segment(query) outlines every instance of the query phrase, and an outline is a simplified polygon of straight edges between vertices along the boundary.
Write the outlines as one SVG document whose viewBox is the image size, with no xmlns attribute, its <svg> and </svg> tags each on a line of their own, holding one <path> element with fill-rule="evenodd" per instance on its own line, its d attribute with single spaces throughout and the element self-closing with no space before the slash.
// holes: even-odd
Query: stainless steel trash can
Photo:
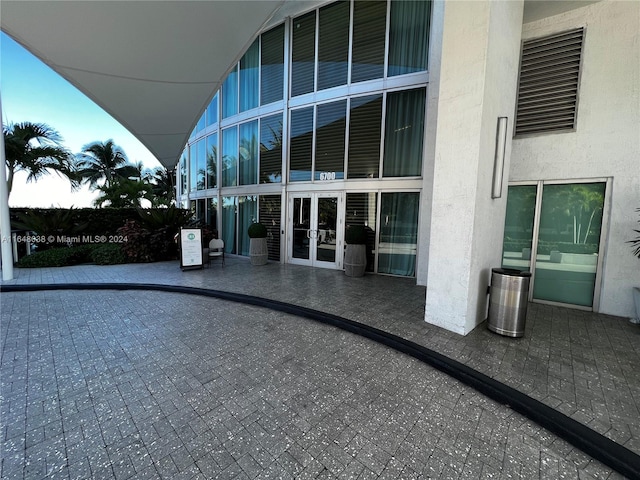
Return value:
<svg viewBox="0 0 640 480">
<path fill-rule="evenodd" d="M 493 268 L 491 278 L 489 308 L 487 325 L 490 330 L 501 335 L 513 337 L 520 337 L 524 334 L 529 288 L 531 273 L 527 271 L 522 271 L 513 269 Z"/>
</svg>

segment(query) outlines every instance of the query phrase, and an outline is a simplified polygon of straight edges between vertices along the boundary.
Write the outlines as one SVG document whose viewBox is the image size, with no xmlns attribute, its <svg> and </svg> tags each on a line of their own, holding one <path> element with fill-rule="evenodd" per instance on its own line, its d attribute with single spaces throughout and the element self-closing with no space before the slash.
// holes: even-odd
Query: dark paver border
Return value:
<svg viewBox="0 0 640 480">
<path fill-rule="evenodd" d="M 53 290 L 146 290 L 196 295 L 215 298 L 267 308 L 320 322 L 364 337 L 411 356 L 456 379 L 501 404 L 505 405 L 553 433 L 590 456 L 629 478 L 640 478 L 640 456 L 601 434 L 537 400 L 457 361 L 406 339 L 379 329 L 332 314 L 280 301 L 249 295 L 218 290 L 193 287 L 142 283 L 60 283 L 58 284 L 24 284 L 4 285 L 0 287 L 0 292 L 23 292 Z"/>
</svg>

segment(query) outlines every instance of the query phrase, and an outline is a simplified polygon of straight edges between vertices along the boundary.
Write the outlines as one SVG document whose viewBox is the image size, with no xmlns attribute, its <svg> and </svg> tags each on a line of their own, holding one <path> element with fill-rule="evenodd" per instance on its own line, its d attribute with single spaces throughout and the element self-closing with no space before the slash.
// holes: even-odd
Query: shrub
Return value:
<svg viewBox="0 0 640 480">
<path fill-rule="evenodd" d="M 93 262 L 98 265 L 107 265 L 122 264 L 127 262 L 127 258 L 122 249 L 120 244 L 111 244 L 107 243 L 93 246 L 90 257 Z"/>
<path fill-rule="evenodd" d="M 247 233 L 250 238 L 266 238 L 268 235 L 267 228 L 263 224 L 259 223 L 252 223 L 249 227 Z"/>
<path fill-rule="evenodd" d="M 91 262 L 91 252 L 94 246 L 88 245 L 81 246 L 54 248 L 34 253 L 24 257 L 18 262 L 17 266 L 23 268 L 31 268 L 54 267 L 67 266 Z"/>
<path fill-rule="evenodd" d="M 345 234 L 345 240 L 347 244 L 353 244 L 351 245 L 360 244 L 366 244 L 367 236 L 366 231 L 364 225 L 354 224 L 356 225 L 348 225 Z"/>
<path fill-rule="evenodd" d="M 133 220 L 129 220 L 123 226 L 118 229 L 117 233 L 127 238 L 127 241 L 121 244 L 121 248 L 126 257 L 129 262 L 140 263 L 150 262 L 155 261 L 150 239 L 151 235 L 149 231 L 144 228 L 137 222 Z"/>
</svg>

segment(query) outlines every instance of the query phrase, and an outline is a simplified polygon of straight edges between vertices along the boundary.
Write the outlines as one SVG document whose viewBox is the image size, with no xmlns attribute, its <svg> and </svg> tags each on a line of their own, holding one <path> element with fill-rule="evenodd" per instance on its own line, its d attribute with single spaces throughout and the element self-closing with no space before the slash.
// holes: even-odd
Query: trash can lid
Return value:
<svg viewBox="0 0 640 480">
<path fill-rule="evenodd" d="M 494 268 L 493 267 L 492 272 L 504 275 L 510 276 L 529 277 L 531 276 L 531 272 L 522 270 L 506 268 Z"/>
</svg>

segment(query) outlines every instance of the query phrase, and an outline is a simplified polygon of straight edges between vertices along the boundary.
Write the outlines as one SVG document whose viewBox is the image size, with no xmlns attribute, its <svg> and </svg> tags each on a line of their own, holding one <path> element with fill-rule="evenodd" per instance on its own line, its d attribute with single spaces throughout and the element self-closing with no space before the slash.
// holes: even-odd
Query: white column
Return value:
<svg viewBox="0 0 640 480">
<path fill-rule="evenodd" d="M 0 240 L 1 259 L 2 271 L 2 280 L 9 280 L 13 279 L 13 262 L 10 219 L 8 201 L 8 192 L 6 168 L 6 159 L 3 133 L 0 137 Z M 2 118 L 0 114 L 0 130 L 3 130 Z M 0 101 L 0 112 L 2 111 L 1 106 L 1 98 Z"/>
<path fill-rule="evenodd" d="M 440 73 L 431 86 L 430 99 L 436 97 L 437 122 L 427 117 L 427 136 L 434 146 L 432 161 L 432 196 L 430 217 L 425 321 L 465 335 L 486 317 L 487 302 L 486 292 L 492 267 L 500 267 L 510 150 L 510 140 L 507 144 L 502 198 L 492 199 L 491 193 L 496 136 L 497 117 L 509 117 L 507 139 L 511 138 L 512 132 L 522 26 L 523 0 L 513 1 L 445 1 L 440 17 L 441 43 L 434 70 Z"/>
</svg>

